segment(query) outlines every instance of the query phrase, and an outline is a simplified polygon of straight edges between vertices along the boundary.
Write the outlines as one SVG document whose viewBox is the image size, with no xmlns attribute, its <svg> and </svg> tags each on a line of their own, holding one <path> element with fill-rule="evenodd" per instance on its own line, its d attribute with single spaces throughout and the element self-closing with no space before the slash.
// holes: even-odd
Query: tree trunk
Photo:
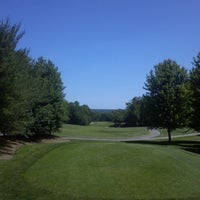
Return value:
<svg viewBox="0 0 200 200">
<path fill-rule="evenodd" d="M 168 135 L 168 143 L 171 144 L 171 129 L 169 128 L 167 129 Z"/>
</svg>

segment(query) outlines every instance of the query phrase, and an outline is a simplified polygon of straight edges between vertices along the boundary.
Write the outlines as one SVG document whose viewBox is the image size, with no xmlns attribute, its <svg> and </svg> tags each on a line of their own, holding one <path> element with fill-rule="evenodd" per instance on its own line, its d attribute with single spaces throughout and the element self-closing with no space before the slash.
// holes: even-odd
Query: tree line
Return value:
<svg viewBox="0 0 200 200">
<path fill-rule="evenodd" d="M 26 136 L 50 134 L 56 131 L 61 127 L 62 123 L 68 123 L 82 125 L 88 125 L 93 121 L 113 121 L 117 127 L 118 125 L 129 126 L 147 126 L 151 128 L 164 128 L 168 130 L 169 141 L 171 141 L 171 132 L 175 129 L 181 127 L 189 127 L 197 131 L 200 131 L 200 105 L 200 53 L 194 58 L 192 64 L 193 68 L 189 71 L 179 65 L 174 61 L 169 59 L 155 65 L 153 70 L 147 75 L 144 87 L 146 93 L 141 97 L 134 97 L 131 101 L 127 103 L 125 110 L 120 109 L 105 113 L 101 113 L 93 111 L 86 105 L 80 105 L 78 101 L 69 103 L 65 100 L 64 87 L 58 69 L 53 62 L 42 57 L 35 60 L 30 57 L 27 49 L 17 49 L 17 45 L 19 41 L 23 36 L 25 32 L 20 32 L 20 24 L 11 25 L 9 20 L 0 22 L 0 118 L 0 133 L 6 135 L 22 135 Z"/>
<path fill-rule="evenodd" d="M 121 112 L 124 113 L 124 110 L 101 110 L 91 109 L 87 106 L 89 105 L 79 105 L 81 104 L 77 101 L 73 102 L 71 102 L 67 103 L 68 119 L 67 121 L 66 119 L 66 123 L 78 125 L 89 125 L 91 122 L 96 121 L 108 121 L 121 124 L 124 120 L 124 115 L 121 114 Z"/>
</svg>

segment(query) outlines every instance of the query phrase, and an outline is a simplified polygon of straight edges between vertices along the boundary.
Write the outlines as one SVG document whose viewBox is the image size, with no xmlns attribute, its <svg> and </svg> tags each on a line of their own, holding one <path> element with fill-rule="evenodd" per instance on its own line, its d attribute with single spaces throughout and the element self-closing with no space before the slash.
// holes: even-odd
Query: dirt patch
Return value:
<svg viewBox="0 0 200 200">
<path fill-rule="evenodd" d="M 22 146 L 34 144 L 43 143 L 60 143 L 67 142 L 71 141 L 60 137 L 56 137 L 47 139 L 43 139 L 36 141 L 28 141 L 9 139 L 5 138 L 1 137 L 3 138 L 0 138 L 0 160 L 7 160 L 12 159 L 14 155 L 16 152 L 17 148 L 21 147 Z"/>
</svg>

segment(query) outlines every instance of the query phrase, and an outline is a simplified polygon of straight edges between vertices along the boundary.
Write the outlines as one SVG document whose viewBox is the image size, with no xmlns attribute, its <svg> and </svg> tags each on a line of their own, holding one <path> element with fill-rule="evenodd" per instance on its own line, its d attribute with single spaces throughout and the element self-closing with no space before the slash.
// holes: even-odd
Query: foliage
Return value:
<svg viewBox="0 0 200 200">
<path fill-rule="evenodd" d="M 198 131 L 200 131 L 200 52 L 199 52 L 196 58 L 193 59 L 193 68 L 190 73 L 190 83 L 192 95 L 192 108 L 193 108 L 191 120 L 190 127 Z"/>
<path fill-rule="evenodd" d="M 49 134 L 58 130 L 61 126 L 65 112 L 64 108 L 65 104 L 63 92 L 64 87 L 61 79 L 57 69 L 51 61 L 47 61 L 43 58 L 41 56 L 38 60 L 33 63 L 32 71 L 33 87 L 34 90 L 31 102 L 31 112 L 34 119 L 30 127 L 31 133 L 42 135 L 43 134 Z"/>
<path fill-rule="evenodd" d="M 113 117 L 112 112 L 113 114 L 114 110 L 92 110 L 93 112 L 92 117 L 92 121 L 102 121 L 102 122 L 104 121 L 113 122 Z"/>
<path fill-rule="evenodd" d="M 18 24 L 11 25 L 8 19 L 6 22 L 1 21 L 0 24 L 0 91 L 0 111 L 1 115 L 0 122 L 0 132 L 9 135 L 21 135 L 50 134 L 58 129 L 61 125 L 65 111 L 65 107 L 62 81 L 56 67 L 51 61 L 47 61 L 41 57 L 37 61 L 33 61 L 28 55 L 28 51 L 24 49 L 15 50 L 19 40 L 23 36 L 23 32 L 19 34 L 20 25 Z"/>
<path fill-rule="evenodd" d="M 142 124 L 141 112 L 142 102 L 142 97 L 134 97 L 130 102 L 126 104 L 126 115 L 125 119 L 127 127 L 128 126 L 141 126 Z"/>
<path fill-rule="evenodd" d="M 0 24 L 0 76 L 0 111 L 1 115 L 0 120 L 0 132 L 4 134 L 16 134 L 24 130 L 27 122 L 28 113 L 26 112 L 27 108 L 27 104 L 26 99 L 28 95 L 28 90 L 27 86 L 22 83 L 26 82 L 25 83 L 29 80 L 28 69 L 30 65 L 30 61 L 27 55 L 27 51 L 22 49 L 16 51 L 16 45 L 23 35 L 23 32 L 19 34 L 20 25 L 18 24 L 11 25 L 8 18 L 5 22 L 1 21 Z"/>
<path fill-rule="evenodd" d="M 68 104 L 69 114 L 69 119 L 68 123 L 72 124 L 81 125 L 89 125 L 91 123 L 92 119 L 92 112 L 90 108 L 86 105 L 82 105 L 81 107 L 78 101 L 73 102 L 75 103 L 71 102 Z"/>
<path fill-rule="evenodd" d="M 190 109 L 189 108 L 189 102 L 188 77 L 187 72 L 184 68 L 179 66 L 175 61 L 169 60 L 165 60 L 154 67 L 154 71 L 151 71 L 147 78 L 145 85 L 145 89 L 147 90 L 146 97 L 147 108 L 146 112 L 148 113 L 148 119 L 151 127 L 156 127 L 166 128 L 168 132 L 169 136 L 169 142 L 171 142 L 171 131 L 177 128 L 182 126 L 186 126 L 188 122 L 188 117 Z"/>
<path fill-rule="evenodd" d="M 120 124 L 124 123 L 125 119 L 125 110 L 121 109 L 118 109 L 112 112 L 112 120 L 115 124 L 116 125 L 122 125 Z"/>
<path fill-rule="evenodd" d="M 117 124 L 120 123 L 124 122 L 124 119 L 125 111 L 121 109 L 115 110 L 99 109 L 95 109 L 91 110 L 87 105 L 80 106 L 79 102 L 77 101 L 73 102 L 68 103 L 69 117 L 68 123 L 72 124 L 81 125 L 88 125 L 93 121 L 98 121 L 105 122 L 105 121 L 109 122 L 113 122 Z"/>
</svg>

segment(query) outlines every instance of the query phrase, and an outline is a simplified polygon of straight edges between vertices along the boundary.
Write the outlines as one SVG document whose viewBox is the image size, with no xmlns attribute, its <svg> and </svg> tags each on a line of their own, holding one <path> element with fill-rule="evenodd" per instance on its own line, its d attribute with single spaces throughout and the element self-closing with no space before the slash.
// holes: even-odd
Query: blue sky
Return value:
<svg viewBox="0 0 200 200">
<path fill-rule="evenodd" d="M 199 10 L 200 6 L 200 0 L 0 0 L 0 18 L 5 19 L 9 16 L 12 23 L 21 22 L 21 30 L 25 30 L 26 33 L 20 42 L 18 47 L 25 47 L 30 49 L 30 56 L 35 59 L 41 56 L 54 62 L 61 74 L 62 79 L 65 86 L 66 100 L 71 101 L 77 100 L 82 104 L 86 104 L 91 108 L 97 108 L 101 109 L 110 108 L 114 109 L 119 108 L 125 108 L 125 104 L 131 100 L 134 96 L 140 96 L 146 92 L 143 89 L 147 74 L 154 66 L 165 59 L 170 58 L 190 70 L 193 57 L 200 51 L 200 26 L 199 24 L 200 14 Z"/>
</svg>

